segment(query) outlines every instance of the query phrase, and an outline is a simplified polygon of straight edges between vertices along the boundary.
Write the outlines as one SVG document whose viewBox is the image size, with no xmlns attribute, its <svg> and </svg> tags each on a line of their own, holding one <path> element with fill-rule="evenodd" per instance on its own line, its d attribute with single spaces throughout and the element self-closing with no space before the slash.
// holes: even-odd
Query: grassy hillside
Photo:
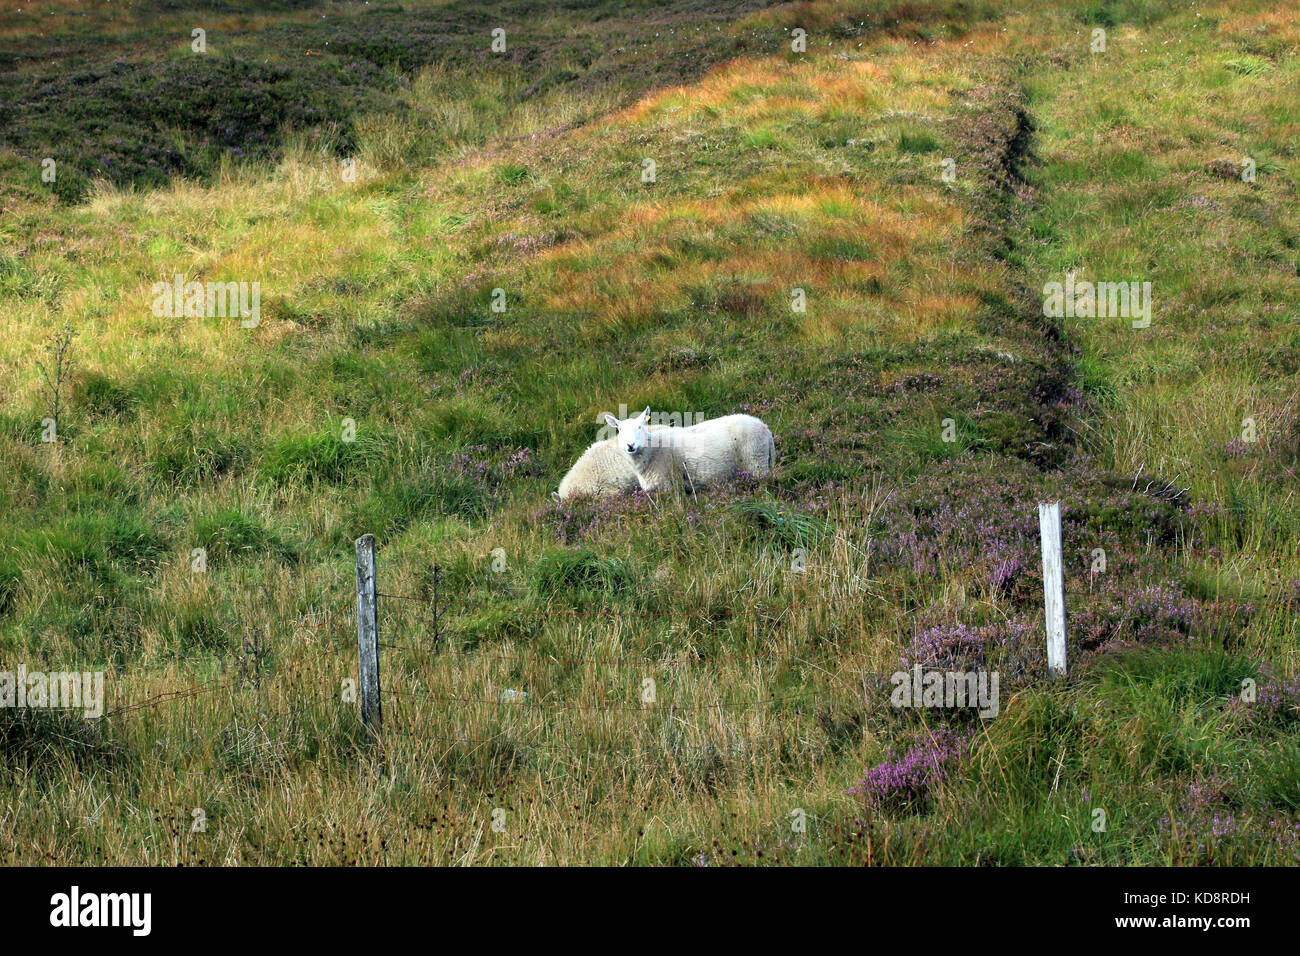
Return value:
<svg viewBox="0 0 1300 956">
<path fill-rule="evenodd" d="M 1297 263 L 1297 16 L 1264 4 L 900 3 L 708 4 L 458 5 L 285 3 L 253 16 L 216 4 L 203 55 L 187 48 L 196 13 L 176 3 L 47 8 L 42 25 L 0 17 L 0 299 L 8 330 L 0 350 L 0 669 L 106 669 L 110 715 L 96 722 L 37 710 L 0 710 L 0 861 L 31 863 L 1294 863 L 1300 860 L 1297 648 Z M 557 504 L 549 492 L 618 405 L 669 412 L 760 415 L 775 432 L 780 463 L 772 481 L 739 480 L 713 494 Z M 385 731 L 371 742 L 343 690 L 356 671 L 353 539 L 378 537 Z M 1065 682 L 1046 679 L 1036 501 L 1063 501 L 1072 671 Z M 1000 714 L 892 708 L 888 675 L 913 663 L 1000 672 Z M 1153 282 L 1152 324 L 1044 316 L 1042 288 L 1071 270 L 1079 279 Z M 261 321 L 155 316 L 153 283 L 184 279 L 261 283 Z M 437 633 L 431 608 L 435 563 L 442 569 Z M 507 53 L 488 51 L 496 25 L 507 29 Z"/>
</svg>

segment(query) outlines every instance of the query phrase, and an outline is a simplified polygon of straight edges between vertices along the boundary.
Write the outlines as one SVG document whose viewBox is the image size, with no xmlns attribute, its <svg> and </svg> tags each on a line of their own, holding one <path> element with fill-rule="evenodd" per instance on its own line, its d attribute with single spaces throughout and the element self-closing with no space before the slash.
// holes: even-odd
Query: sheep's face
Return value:
<svg viewBox="0 0 1300 956">
<path fill-rule="evenodd" d="M 650 444 L 649 433 L 647 427 L 650 410 L 648 406 L 640 415 L 621 420 L 607 414 L 606 419 L 608 425 L 617 430 L 616 442 L 619 448 L 634 459 L 641 455 Z"/>
</svg>

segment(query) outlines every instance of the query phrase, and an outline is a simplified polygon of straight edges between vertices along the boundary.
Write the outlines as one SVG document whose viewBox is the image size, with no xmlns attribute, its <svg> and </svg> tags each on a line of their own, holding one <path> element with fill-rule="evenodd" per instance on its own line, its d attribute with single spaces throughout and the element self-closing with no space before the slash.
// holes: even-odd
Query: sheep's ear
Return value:
<svg viewBox="0 0 1300 956">
<path fill-rule="evenodd" d="M 650 408 L 648 405 L 641 414 L 640 417 L 643 421 L 648 421 L 650 413 Z"/>
<path fill-rule="evenodd" d="M 619 425 L 618 419 L 611 414 L 605 413 L 604 418 L 607 424 L 611 427 L 617 429 Z"/>
</svg>

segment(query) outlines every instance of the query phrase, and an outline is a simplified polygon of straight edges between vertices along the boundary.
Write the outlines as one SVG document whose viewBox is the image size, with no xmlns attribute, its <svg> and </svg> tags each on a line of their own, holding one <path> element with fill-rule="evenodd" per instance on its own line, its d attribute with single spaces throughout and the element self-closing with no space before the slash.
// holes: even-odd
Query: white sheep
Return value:
<svg viewBox="0 0 1300 956">
<path fill-rule="evenodd" d="M 553 495 L 558 500 L 565 500 L 574 496 L 605 497 L 622 492 L 635 491 L 641 487 L 638 477 L 627 456 L 620 452 L 616 437 L 597 441 L 591 445 L 575 463 L 560 483 L 558 492 Z M 650 424 L 648 431 L 655 432 L 664 426 Z"/>
<path fill-rule="evenodd" d="M 649 425 L 650 411 L 648 407 L 640 415 L 622 420 L 606 414 L 606 424 L 618 431 L 617 446 L 634 469 L 641 488 L 651 490 L 675 486 L 679 481 L 685 489 L 692 491 L 722 482 L 743 471 L 757 478 L 766 477 L 776 465 L 773 434 L 762 421 L 750 415 L 738 414 L 707 420 L 688 427 L 664 428 Z"/>
<path fill-rule="evenodd" d="M 607 439 L 593 443 L 587 448 L 560 482 L 557 497 L 561 501 L 577 496 L 603 497 L 640 488 L 639 480 L 629 458 L 621 452 L 615 439 Z"/>
</svg>

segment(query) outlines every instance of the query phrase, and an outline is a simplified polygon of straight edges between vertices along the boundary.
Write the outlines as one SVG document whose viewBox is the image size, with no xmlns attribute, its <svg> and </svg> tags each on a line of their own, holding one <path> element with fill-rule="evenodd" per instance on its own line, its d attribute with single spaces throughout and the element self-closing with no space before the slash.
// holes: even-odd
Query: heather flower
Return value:
<svg viewBox="0 0 1300 956">
<path fill-rule="evenodd" d="M 929 801 L 933 786 L 946 778 L 954 765 L 967 755 L 970 748 L 970 736 L 945 729 L 921 736 L 901 754 L 867 769 L 862 782 L 848 792 L 861 797 L 866 805 L 874 809 L 922 809 Z"/>
<path fill-rule="evenodd" d="M 948 671 L 968 671 L 995 668 L 1008 677 L 1017 677 L 1030 670 L 1037 661 L 1032 638 L 1035 626 L 1026 619 L 973 627 L 961 623 L 937 625 L 920 631 L 900 653 L 900 668 L 907 670 L 916 664 Z"/>
<path fill-rule="evenodd" d="M 1191 638 L 1199 617 L 1199 604 L 1184 592 L 1171 586 L 1159 585 L 1132 592 L 1126 596 L 1123 611 L 1126 629 L 1137 643 L 1153 643 L 1170 641 L 1185 642 Z"/>
<path fill-rule="evenodd" d="M 490 451 L 486 445 L 476 445 L 464 448 L 450 455 L 449 465 L 452 471 L 459 476 L 471 478 L 490 490 L 499 490 L 517 477 L 535 473 L 535 467 L 531 449 L 525 448 L 514 449 L 498 448 Z"/>
<path fill-rule="evenodd" d="M 1285 678 L 1272 675 L 1266 668 L 1261 668 L 1261 679 L 1255 690 L 1255 700 L 1249 703 L 1236 697 L 1229 706 L 1231 710 L 1241 715 L 1254 727 L 1273 727 L 1287 732 L 1300 727 L 1300 677 Z"/>
<path fill-rule="evenodd" d="M 1012 593 L 1016 584 L 1028 568 L 1019 556 L 1012 555 L 997 561 L 993 566 L 990 577 L 992 591 L 1000 597 L 1009 597 Z"/>
<path fill-rule="evenodd" d="M 1243 457 L 1249 450 L 1249 446 L 1242 438 L 1236 437 L 1220 446 L 1221 452 L 1226 459 L 1233 459 Z"/>
<path fill-rule="evenodd" d="M 1164 817 L 1157 826 L 1161 837 L 1171 847 L 1181 864 L 1200 865 L 1232 865 L 1243 859 L 1255 860 L 1260 858 L 1261 850 L 1276 863 L 1291 864 L 1300 863 L 1300 822 L 1267 803 L 1253 812 L 1240 807 L 1223 778 L 1213 777 L 1189 785 L 1174 813 Z"/>
<path fill-rule="evenodd" d="M 985 636 L 980 629 L 972 629 L 962 624 L 929 628 L 920 632 L 900 653 L 900 664 L 905 671 L 915 663 L 942 669 L 963 671 L 983 667 L 987 662 Z"/>
<path fill-rule="evenodd" d="M 654 499 L 650 493 L 639 490 L 628 494 L 601 498 L 575 497 L 560 501 L 551 501 L 532 517 L 553 528 L 556 538 L 563 544 L 573 544 L 587 539 L 606 527 L 617 527 L 626 520 L 633 520 L 649 514 L 654 509 Z"/>
</svg>

